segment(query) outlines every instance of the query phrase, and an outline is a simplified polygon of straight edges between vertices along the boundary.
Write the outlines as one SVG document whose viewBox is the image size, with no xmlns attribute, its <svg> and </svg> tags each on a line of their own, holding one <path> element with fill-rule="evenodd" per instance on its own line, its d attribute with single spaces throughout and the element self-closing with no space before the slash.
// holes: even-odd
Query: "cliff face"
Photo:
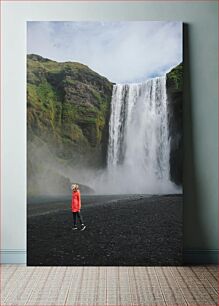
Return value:
<svg viewBox="0 0 219 306">
<path fill-rule="evenodd" d="M 183 115 L 182 111 L 183 93 L 183 64 L 181 63 L 170 71 L 167 75 L 167 79 L 166 82 L 167 86 L 168 108 L 169 120 L 170 146 L 170 172 L 171 180 L 178 185 L 182 185 L 182 172 L 183 160 L 182 153 L 183 155 L 182 144 L 182 125 Z"/>
<path fill-rule="evenodd" d="M 82 165 L 97 168 L 106 165 L 106 154 L 108 138 L 108 128 L 110 112 L 110 106 L 113 84 L 103 77 L 93 71 L 86 66 L 79 63 L 70 62 L 60 63 L 47 59 L 37 55 L 27 55 L 27 123 L 28 143 L 33 146 L 38 143 L 39 145 L 35 145 L 36 150 L 28 151 L 28 174 L 31 178 L 43 169 L 38 160 L 40 153 L 36 154 L 40 147 L 44 147 L 45 155 L 52 154 L 54 162 L 84 164 Z"/>
<path fill-rule="evenodd" d="M 28 171 L 28 195 L 51 194 L 69 194 L 70 180 L 65 175 L 63 169 L 72 168 L 69 177 L 77 178 L 76 169 L 85 168 L 103 168 L 106 164 L 109 124 L 110 108 L 113 84 L 83 64 L 71 62 L 60 63 L 35 55 L 27 55 L 27 119 L 28 153 L 27 157 Z M 183 75 L 182 70 L 183 66 L 181 63 L 167 74 L 167 91 L 168 99 L 169 131 L 171 140 L 170 165 L 171 180 L 180 185 L 182 181 L 182 85 Z M 89 186 L 83 186 L 85 190 L 90 191 Z"/>
</svg>

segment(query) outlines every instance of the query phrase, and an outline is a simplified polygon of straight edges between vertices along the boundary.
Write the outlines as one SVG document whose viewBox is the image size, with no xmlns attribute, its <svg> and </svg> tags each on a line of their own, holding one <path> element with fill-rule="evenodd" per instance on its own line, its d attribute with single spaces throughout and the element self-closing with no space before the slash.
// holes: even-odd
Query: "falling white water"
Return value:
<svg viewBox="0 0 219 306">
<path fill-rule="evenodd" d="M 109 125 L 109 137 L 107 163 L 107 171 L 102 174 L 98 184 L 101 190 L 105 189 L 105 192 L 120 193 L 170 193 L 176 191 L 174 184 L 170 182 L 170 169 L 169 165 L 170 155 L 170 142 L 168 130 L 167 98 L 166 89 L 166 76 L 148 80 L 144 83 L 130 84 L 120 84 L 114 85 L 111 104 L 111 115 Z"/>
</svg>

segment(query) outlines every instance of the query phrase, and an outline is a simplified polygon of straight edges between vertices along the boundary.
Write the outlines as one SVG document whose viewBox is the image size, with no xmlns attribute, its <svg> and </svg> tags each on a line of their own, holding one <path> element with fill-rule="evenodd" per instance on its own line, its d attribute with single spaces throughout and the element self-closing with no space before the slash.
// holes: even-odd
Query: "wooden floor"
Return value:
<svg viewBox="0 0 219 306">
<path fill-rule="evenodd" d="M 88 305 L 121 305 L 133 306 L 148 305 L 217 305 L 218 297 L 218 293 L 217 266 L 175 267 L 27 267 L 23 265 L 1 265 L 1 300 L 0 305 L 73 305 L 77 306 Z"/>
</svg>

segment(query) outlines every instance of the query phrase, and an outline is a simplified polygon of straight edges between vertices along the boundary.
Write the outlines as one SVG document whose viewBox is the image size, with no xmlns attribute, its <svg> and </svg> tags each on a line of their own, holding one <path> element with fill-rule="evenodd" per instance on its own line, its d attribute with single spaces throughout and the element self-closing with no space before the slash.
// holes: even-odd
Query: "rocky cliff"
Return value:
<svg viewBox="0 0 219 306">
<path fill-rule="evenodd" d="M 183 95 L 183 64 L 181 63 L 170 71 L 167 75 L 167 81 L 166 79 L 167 89 L 168 105 L 168 109 L 169 119 L 168 117 L 169 124 L 170 146 L 170 172 L 171 180 L 178 185 L 182 185 L 182 174 L 183 158 L 182 153 L 183 155 L 182 144 L 182 125 L 183 115 L 182 111 Z"/>
<path fill-rule="evenodd" d="M 98 168 L 103 167 L 106 163 L 106 155 L 108 136 L 108 126 L 109 122 L 111 97 L 113 84 L 86 66 L 82 64 L 74 62 L 68 62 L 60 63 L 33 54 L 27 56 L 27 121 L 28 147 L 33 149 L 28 151 L 28 178 L 33 178 L 33 182 L 37 182 L 37 178 L 45 167 L 45 163 L 40 158 L 47 160 L 45 156 L 49 156 L 48 161 L 53 159 L 53 164 L 75 164 Z M 36 184 L 31 184 L 32 180 L 29 180 L 29 192 L 36 190 Z M 55 177 L 52 172 L 51 177 Z M 58 184 L 59 188 L 63 184 Z M 47 172 L 47 178 L 50 178 Z M 65 187 L 62 189 L 64 193 Z"/>
<path fill-rule="evenodd" d="M 109 124 L 110 108 L 113 84 L 104 77 L 98 74 L 85 65 L 74 62 L 57 62 L 33 54 L 27 56 L 27 119 L 28 153 L 27 157 L 28 183 L 28 195 L 45 194 L 69 194 L 70 181 L 66 176 L 64 169 L 70 168 L 71 172 L 69 176 L 77 178 L 76 171 L 82 167 L 90 169 L 104 168 L 106 164 Z M 180 185 L 182 181 L 182 94 L 183 66 L 181 63 L 167 74 L 167 90 L 168 100 L 169 130 L 171 142 L 170 163 L 170 173 L 172 181 Z M 89 186 L 84 186 L 85 192 L 90 192 Z"/>
</svg>

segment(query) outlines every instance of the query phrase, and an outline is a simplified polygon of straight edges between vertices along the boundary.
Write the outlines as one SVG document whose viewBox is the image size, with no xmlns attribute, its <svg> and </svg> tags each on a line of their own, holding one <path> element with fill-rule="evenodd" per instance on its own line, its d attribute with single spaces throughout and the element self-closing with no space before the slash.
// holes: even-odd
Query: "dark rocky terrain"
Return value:
<svg viewBox="0 0 219 306">
<path fill-rule="evenodd" d="M 39 199 L 40 204 L 28 204 L 27 241 L 27 265 L 32 266 L 133 266 L 168 265 L 178 265 L 182 264 L 182 195 L 149 196 L 145 195 L 116 195 L 114 196 L 82 196 L 82 208 L 81 212 L 87 227 L 84 232 L 78 231 L 72 231 L 72 215 L 70 207 L 71 200 L 66 198 L 62 200 L 58 199 L 50 201 L 47 199 Z"/>
</svg>

